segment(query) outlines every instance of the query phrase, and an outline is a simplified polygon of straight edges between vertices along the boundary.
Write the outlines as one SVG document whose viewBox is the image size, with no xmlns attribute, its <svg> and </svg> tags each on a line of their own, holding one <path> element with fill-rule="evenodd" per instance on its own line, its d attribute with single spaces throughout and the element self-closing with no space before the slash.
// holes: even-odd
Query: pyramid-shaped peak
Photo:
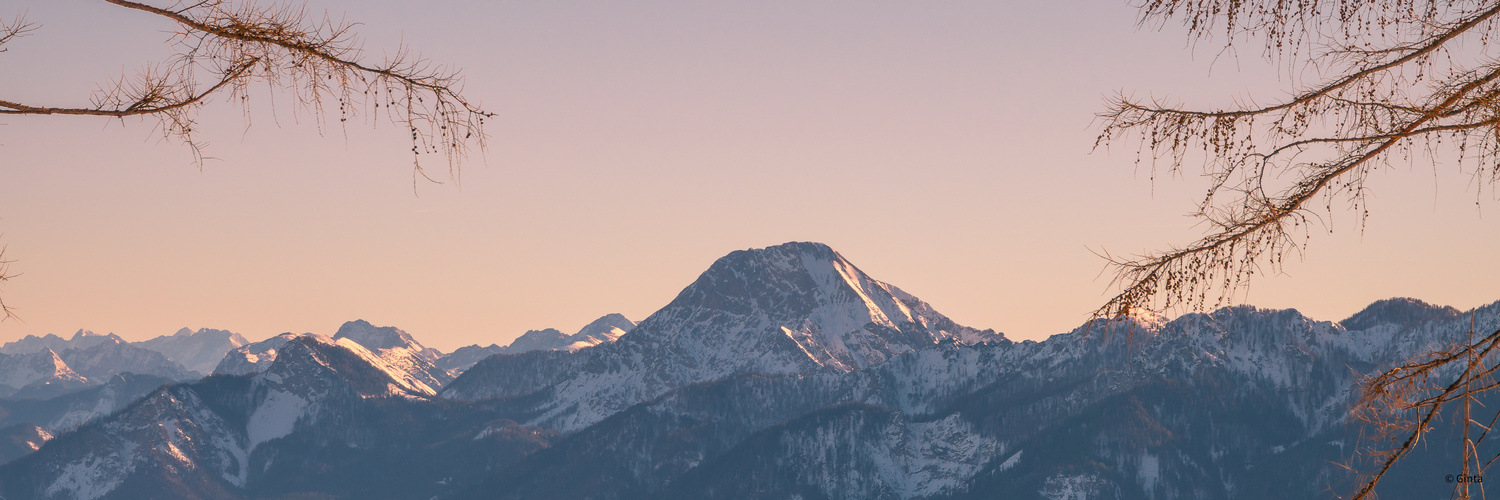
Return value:
<svg viewBox="0 0 1500 500">
<path fill-rule="evenodd" d="M 682 341 L 712 345 L 736 345 L 738 353 L 723 352 L 725 357 L 754 357 L 764 355 L 766 350 L 780 350 L 789 341 L 794 354 L 800 354 L 829 369 L 850 370 L 876 365 L 889 357 L 950 338 L 969 343 L 1004 339 L 1001 334 L 985 333 L 958 325 L 918 298 L 891 285 L 872 278 L 825 243 L 793 242 L 764 248 L 736 251 L 719 259 L 665 307 L 643 321 L 619 341 L 635 344 Z M 763 347 L 750 347 L 746 336 L 766 336 Z M 733 360 L 723 359 L 711 361 L 735 364 Z"/>
<path fill-rule="evenodd" d="M 358 319 L 344 323 L 333 337 L 334 340 L 347 338 L 369 349 L 387 349 L 401 347 L 413 348 L 420 351 L 421 347 L 410 334 L 398 328 L 389 326 L 377 327 L 362 319 Z"/>
<path fill-rule="evenodd" d="M 791 242 L 764 248 L 735 251 L 717 260 L 676 298 L 667 308 L 696 307 L 724 313 L 743 315 L 767 314 L 771 317 L 804 318 L 814 314 L 815 309 L 834 304 L 847 304 L 858 310 L 854 315 L 864 317 L 855 328 L 867 322 L 885 324 L 915 321 L 908 307 L 893 286 L 872 279 L 827 245 L 813 242 Z"/>
</svg>

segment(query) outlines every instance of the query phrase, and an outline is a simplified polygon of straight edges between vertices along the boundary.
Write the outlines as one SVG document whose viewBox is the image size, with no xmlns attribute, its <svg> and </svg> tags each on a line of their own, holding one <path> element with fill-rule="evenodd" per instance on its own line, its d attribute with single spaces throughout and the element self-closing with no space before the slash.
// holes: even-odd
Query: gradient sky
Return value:
<svg viewBox="0 0 1500 500">
<path fill-rule="evenodd" d="M 85 329 L 141 340 L 191 326 L 230 329 L 255 340 L 286 331 L 328 333 L 355 317 L 404 328 L 432 347 L 506 343 L 526 330 L 553 327 L 569 332 L 610 311 L 638 321 L 669 301 L 717 258 L 733 250 L 804 240 L 826 242 L 874 277 L 918 295 L 960 323 L 1003 331 L 1013 339 L 1038 339 L 1079 326 L 1111 291 L 1095 249 L 1127 254 L 1187 243 L 1201 233 L 1187 216 L 1203 185 L 1191 168 L 1183 179 L 1151 181 L 1134 167 L 1131 144 L 1090 153 L 1103 97 L 1121 89 L 1211 107 L 1249 96 L 1264 102 L 1286 94 L 1290 84 L 1248 49 L 1237 58 L 1190 46 L 1179 29 L 1140 30 L 1125 2 L 1060 0 L 913 2 L 700 2 L 309 1 L 309 8 L 359 21 L 372 58 L 403 40 L 428 58 L 464 69 L 468 95 L 496 113 L 489 152 L 470 161 L 458 186 L 413 182 L 405 137 L 391 125 L 326 130 L 259 95 L 248 126 L 236 107 L 220 100 L 199 117 L 213 159 L 199 172 L 185 148 L 154 137 L 151 122 L 71 117 L 0 118 L 0 232 L 19 273 L 2 291 L 24 321 L 0 322 L 0 340 Z M 1417 164 L 1382 171 L 1373 181 L 1372 215 L 1362 233 L 1354 216 L 1339 210 L 1285 275 L 1257 279 L 1246 302 L 1338 321 L 1376 299 L 1407 295 L 1466 309 L 1500 299 L 1500 228 L 1490 187 L 1479 193 L 1455 164 Z M 83 105 L 95 84 L 167 54 L 163 21 L 95 0 L 0 0 L 0 17 L 24 12 L 42 28 L 0 55 L 0 97 L 44 105 Z"/>
</svg>

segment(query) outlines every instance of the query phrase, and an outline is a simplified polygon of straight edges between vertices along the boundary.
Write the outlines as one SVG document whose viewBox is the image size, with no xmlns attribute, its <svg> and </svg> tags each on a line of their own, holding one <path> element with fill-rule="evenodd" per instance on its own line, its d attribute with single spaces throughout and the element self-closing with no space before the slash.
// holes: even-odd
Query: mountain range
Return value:
<svg viewBox="0 0 1500 500">
<path fill-rule="evenodd" d="M 56 423 L 61 402 L 5 409 L 0 457 L 20 456 L 0 467 L 0 494 L 5 498 L 127 499 L 480 498 L 891 498 L 1330 498 L 1351 493 L 1353 476 L 1340 465 L 1367 466 L 1355 452 L 1368 442 L 1348 412 L 1362 376 L 1459 339 L 1463 332 L 1500 330 L 1500 301 L 1466 313 L 1412 299 L 1380 300 L 1342 322 L 1316 321 L 1296 311 L 1239 306 L 1170 319 L 1147 315 L 1091 322 L 1043 341 L 1012 342 L 1000 332 L 961 326 L 907 292 L 867 275 L 825 244 L 791 243 L 729 254 L 717 261 L 669 303 L 637 324 L 608 315 L 573 336 L 540 329 L 504 348 L 470 346 L 446 355 L 422 346 L 403 330 L 352 320 L 331 336 L 288 334 L 227 349 L 209 377 L 152 388 L 119 409 L 79 423 Z M 1454 490 L 1441 478 L 1458 470 L 1450 426 L 1436 426 L 1422 451 L 1399 464 L 1377 492 L 1391 498 L 1447 498 Z M 121 377 L 114 398 L 140 387 Z M 42 337 L 28 342 L 66 360 Z"/>
</svg>

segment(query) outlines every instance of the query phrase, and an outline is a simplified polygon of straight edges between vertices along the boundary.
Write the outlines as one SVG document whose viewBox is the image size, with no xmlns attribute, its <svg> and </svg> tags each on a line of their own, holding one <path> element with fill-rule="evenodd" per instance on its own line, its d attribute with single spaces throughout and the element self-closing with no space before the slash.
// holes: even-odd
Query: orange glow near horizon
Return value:
<svg viewBox="0 0 1500 500">
<path fill-rule="evenodd" d="M 1126 255 L 1188 242 L 1201 233 L 1186 216 L 1201 195 L 1197 171 L 1152 183 L 1129 147 L 1090 152 L 1103 97 L 1124 88 L 1210 108 L 1250 96 L 1266 101 L 1284 96 L 1290 84 L 1253 55 L 1215 63 L 1214 51 L 1189 47 L 1179 30 L 1137 31 L 1133 9 L 1122 3 L 1018 2 L 759 2 L 737 5 L 684 2 L 312 2 L 308 6 L 361 22 L 372 58 L 403 39 L 427 58 L 464 69 L 466 93 L 496 113 L 491 150 L 466 164 L 460 184 L 414 183 L 404 133 L 386 124 L 324 128 L 257 93 L 249 126 L 229 102 L 207 107 L 198 125 L 213 157 L 199 172 L 182 146 L 158 141 L 149 122 L 56 117 L 0 118 L 0 235 L 18 276 L 0 291 L 24 320 L 0 322 L 0 341 L 84 329 L 139 340 L 200 327 L 228 329 L 257 341 L 286 331 L 331 334 L 345 321 L 359 318 L 408 330 L 422 343 L 448 351 L 466 344 L 507 343 L 528 329 L 556 328 L 569 334 L 601 315 L 617 311 L 637 322 L 666 303 L 724 253 L 797 240 L 826 242 L 874 278 L 902 287 L 962 324 L 1036 340 L 1079 326 L 1110 291 L 1096 250 Z M 1500 222 L 1480 211 L 1496 207 L 1489 185 L 1478 195 L 1457 166 L 1415 164 L 1375 174 L 1367 226 L 1338 209 L 1284 276 L 1258 276 L 1243 302 L 1338 321 L 1377 299 L 1403 295 L 1466 309 L 1498 300 Z M 0 5 L 0 16 L 24 11 L 42 27 L 0 55 L 0 98 L 53 105 L 86 102 L 94 85 L 164 54 L 161 22 L 104 3 L 19 0 Z"/>
</svg>

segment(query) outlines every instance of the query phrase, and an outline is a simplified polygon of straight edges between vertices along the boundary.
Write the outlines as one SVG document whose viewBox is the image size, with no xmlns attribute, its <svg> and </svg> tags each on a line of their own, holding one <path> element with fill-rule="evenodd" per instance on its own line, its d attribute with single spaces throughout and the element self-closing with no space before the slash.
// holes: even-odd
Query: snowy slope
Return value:
<svg viewBox="0 0 1500 500">
<path fill-rule="evenodd" d="M 87 378 L 75 372 L 54 352 L 49 348 L 44 348 L 40 351 L 27 354 L 16 354 L 12 355 L 0 354 L 0 384 L 11 388 L 12 392 L 34 384 L 46 384 L 50 383 L 87 385 Z"/>
<path fill-rule="evenodd" d="M 189 370 L 160 353 L 130 344 L 112 335 L 104 340 L 86 348 L 73 348 L 60 352 L 59 356 L 76 372 L 91 379 L 107 380 L 113 375 L 126 372 L 161 376 L 177 380 L 190 380 L 198 378 L 202 375 Z"/>
<path fill-rule="evenodd" d="M 403 372 L 409 377 L 419 381 L 421 385 L 430 389 L 440 388 L 453 378 L 446 370 L 438 368 L 434 363 L 443 354 L 435 349 L 424 347 L 405 331 L 394 327 L 377 327 L 363 320 L 355 320 L 343 324 L 332 338 L 336 340 L 345 340 L 354 342 L 366 349 L 386 365 Z"/>
<path fill-rule="evenodd" d="M 134 344 L 138 346 L 158 352 L 189 369 L 202 374 L 211 374 L 226 353 L 249 343 L 242 335 L 230 331 L 201 328 L 195 332 L 186 328 L 182 328 L 171 336 L 161 336 Z"/>
<path fill-rule="evenodd" d="M 366 348 L 351 340 L 302 335 L 285 343 L 274 362 L 253 377 L 214 377 L 195 384 L 178 384 L 159 389 L 115 414 L 53 439 L 35 453 L 9 466 L 10 479 L 0 483 L 8 497 L 97 499 L 129 484 L 138 489 L 123 496 L 132 499 L 148 492 L 162 498 L 240 498 L 252 474 L 251 459 L 260 448 L 305 426 L 347 423 L 349 410 L 361 400 L 393 397 L 420 399 L 434 390 L 399 369 L 390 366 Z M 263 457 L 261 467 L 270 465 Z"/>
<path fill-rule="evenodd" d="M 284 333 L 262 341 L 247 344 L 229 351 L 225 354 L 212 371 L 213 374 L 242 375 L 263 371 L 275 361 L 278 349 L 288 342 L 300 336 L 315 335 L 310 333 L 299 334 L 289 333 Z"/>
<path fill-rule="evenodd" d="M 776 374 L 849 372 L 879 364 L 892 357 L 944 341 L 966 343 L 1005 340 L 1002 334 L 959 326 L 915 298 L 868 276 L 824 244 L 790 243 L 778 246 L 732 253 L 716 262 L 674 300 L 613 343 L 571 353 L 529 353 L 488 358 L 457 379 L 443 393 L 445 397 L 468 399 L 525 394 L 545 389 L 553 395 L 533 422 L 569 431 L 585 427 L 631 405 L 652 398 L 674 388 L 744 372 Z"/>
</svg>

